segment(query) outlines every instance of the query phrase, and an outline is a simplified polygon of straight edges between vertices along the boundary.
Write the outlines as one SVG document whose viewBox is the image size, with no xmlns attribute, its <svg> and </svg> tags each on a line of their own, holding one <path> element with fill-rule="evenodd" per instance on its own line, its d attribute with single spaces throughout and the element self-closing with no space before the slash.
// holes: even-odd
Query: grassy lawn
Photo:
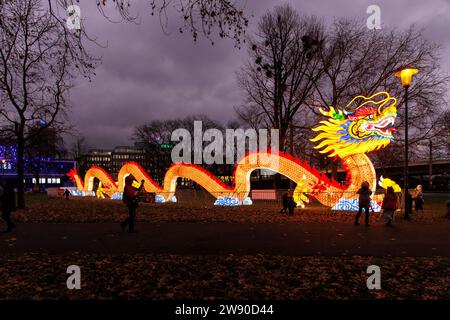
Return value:
<svg viewBox="0 0 450 320">
<path fill-rule="evenodd" d="M 255 256 L 232 256 L 132 255 L 86 255 L 74 254 L 62 256 L 55 256 L 40 254 L 25 254 L 18 256 L 0 257 L 0 299 L 133 299 L 391 299 L 448 299 L 450 295 L 450 257 L 410 258 L 332 257 L 313 257 Z M 67 290 L 66 285 L 67 274 L 64 272 L 70 263 L 80 266 L 82 274 L 82 290 Z M 380 266 L 382 273 L 382 290 L 368 290 L 366 286 L 366 268 L 373 264 Z"/>
<path fill-rule="evenodd" d="M 141 204 L 138 210 L 138 221 L 160 222 L 165 221 L 193 221 L 206 222 L 213 221 L 236 222 L 286 222 L 290 221 L 311 222 L 322 222 L 326 221 L 343 222 L 351 222 L 354 216 L 353 212 L 339 212 L 333 211 L 316 203 L 309 204 L 306 209 L 297 209 L 294 218 L 278 213 L 280 209 L 279 204 L 271 202 L 256 202 L 251 206 L 227 207 L 217 207 L 210 203 L 206 205 L 198 201 L 188 202 L 184 201 L 179 203 L 149 204 Z M 15 212 L 15 217 L 18 221 L 43 222 L 119 222 L 127 213 L 124 204 L 119 200 L 110 200 L 91 198 L 81 198 L 73 197 L 68 201 L 58 197 L 49 197 L 44 194 L 28 194 L 27 199 L 27 209 Z M 414 214 L 414 219 L 418 221 L 437 221 L 445 219 L 445 204 L 450 195 L 444 194 L 425 195 L 425 212 Z M 402 219 L 398 219 L 399 224 Z"/>
<path fill-rule="evenodd" d="M 314 256 L 297 257 L 260 255 L 180 255 L 158 254 L 88 254 L 74 253 L 59 255 L 29 252 L 20 254 L 0 255 L 0 299 L 206 299 L 426 299 L 448 299 L 450 295 L 450 257 L 374 257 L 346 256 L 336 257 Z M 278 204 L 257 203 L 253 206 L 227 207 L 202 206 L 197 203 L 168 203 L 164 204 L 143 204 L 138 211 L 139 220 L 152 222 L 189 221 L 259 222 L 318 221 L 352 222 L 354 213 L 333 211 L 315 204 L 291 217 L 280 214 Z M 31 222 L 89 222 L 120 221 L 127 213 L 122 201 L 102 200 L 91 198 L 72 198 L 68 201 L 44 195 L 27 195 L 27 209 L 14 214 L 19 220 Z M 428 195 L 426 199 L 425 213 L 414 214 L 414 219 L 425 223 L 444 220 L 446 195 Z M 66 290 L 66 267 L 72 264 L 80 266 L 82 274 L 82 290 Z M 368 290 L 366 286 L 366 268 L 373 264 L 380 266 L 382 273 L 382 290 Z M 404 223 L 402 219 L 398 219 L 398 223 Z"/>
</svg>

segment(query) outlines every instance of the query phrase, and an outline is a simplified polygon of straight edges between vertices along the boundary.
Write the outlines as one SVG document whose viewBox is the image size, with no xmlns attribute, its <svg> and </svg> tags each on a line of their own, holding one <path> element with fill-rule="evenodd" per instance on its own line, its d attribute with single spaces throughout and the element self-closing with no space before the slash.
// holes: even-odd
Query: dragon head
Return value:
<svg viewBox="0 0 450 320">
<path fill-rule="evenodd" d="M 367 153 L 387 146 L 393 138 L 392 132 L 396 130 L 393 126 L 397 114 L 396 103 L 396 99 L 392 97 L 386 92 L 380 92 L 368 97 L 362 96 L 358 96 L 351 100 L 344 110 L 336 110 L 332 107 L 327 111 L 320 109 L 321 113 L 329 118 L 320 122 L 320 125 L 312 129 L 312 130 L 320 133 L 310 141 L 316 142 L 321 141 L 315 148 L 320 150 L 321 153 L 329 153 L 330 157 L 338 156 L 342 158 L 354 154 Z M 345 110 L 353 110 L 352 112 Z"/>
</svg>

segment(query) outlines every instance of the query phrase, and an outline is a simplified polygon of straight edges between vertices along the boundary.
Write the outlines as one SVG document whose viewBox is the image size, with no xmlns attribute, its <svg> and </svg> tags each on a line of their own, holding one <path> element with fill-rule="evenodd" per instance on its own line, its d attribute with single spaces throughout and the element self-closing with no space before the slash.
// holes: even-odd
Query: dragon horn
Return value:
<svg viewBox="0 0 450 320">
<path fill-rule="evenodd" d="M 382 175 L 381 175 L 379 179 L 379 186 L 383 187 L 383 181 L 384 179 Z"/>
</svg>

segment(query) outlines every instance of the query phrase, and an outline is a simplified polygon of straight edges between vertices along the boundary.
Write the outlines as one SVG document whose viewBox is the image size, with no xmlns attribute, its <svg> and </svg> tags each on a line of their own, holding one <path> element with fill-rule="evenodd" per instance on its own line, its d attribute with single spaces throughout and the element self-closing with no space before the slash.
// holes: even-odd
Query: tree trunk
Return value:
<svg viewBox="0 0 450 320">
<path fill-rule="evenodd" d="M 287 153 L 287 149 L 286 136 L 287 131 L 285 127 L 283 126 L 282 125 L 279 129 L 279 151 L 284 152 L 282 153 Z M 275 173 L 273 177 L 274 187 L 276 190 L 280 188 L 281 186 L 281 176 L 279 173 Z"/>
<path fill-rule="evenodd" d="M 287 131 L 286 127 L 282 126 L 279 129 L 279 150 L 285 153 L 287 153 L 288 144 L 287 143 Z"/>
<path fill-rule="evenodd" d="M 24 171 L 24 143 L 23 138 L 20 134 L 18 138 L 17 149 L 17 176 L 18 198 L 18 208 L 23 209 L 25 209 L 25 189 L 24 176 L 25 178 Z"/>
<path fill-rule="evenodd" d="M 294 148 L 293 133 L 293 129 L 292 118 L 289 125 L 289 147 L 290 153 L 292 157 L 295 157 L 294 152 Z M 291 191 L 292 192 L 295 190 L 296 184 L 298 181 L 295 182 L 291 180 L 289 180 L 289 188 Z"/>
<path fill-rule="evenodd" d="M 40 193 L 41 188 L 40 190 L 40 172 L 38 171 L 34 173 L 34 177 L 36 181 L 36 183 L 33 187 L 33 193 L 34 191 L 34 187 L 37 186 Z"/>
</svg>

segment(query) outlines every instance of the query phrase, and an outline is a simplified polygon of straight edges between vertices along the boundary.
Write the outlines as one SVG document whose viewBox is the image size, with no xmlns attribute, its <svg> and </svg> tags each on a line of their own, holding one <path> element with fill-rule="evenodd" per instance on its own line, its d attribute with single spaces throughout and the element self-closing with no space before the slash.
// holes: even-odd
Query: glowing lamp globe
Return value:
<svg viewBox="0 0 450 320">
<path fill-rule="evenodd" d="M 413 74 L 414 75 L 418 73 L 419 71 L 418 69 L 412 68 L 405 68 L 395 72 L 395 76 L 400 78 L 401 80 L 402 86 L 405 88 L 409 87 L 411 84 Z"/>
</svg>

